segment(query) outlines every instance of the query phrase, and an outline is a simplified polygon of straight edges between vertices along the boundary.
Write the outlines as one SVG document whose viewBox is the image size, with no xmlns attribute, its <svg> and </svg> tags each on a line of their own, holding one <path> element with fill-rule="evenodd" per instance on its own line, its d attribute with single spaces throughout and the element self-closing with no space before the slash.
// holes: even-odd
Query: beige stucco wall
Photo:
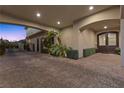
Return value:
<svg viewBox="0 0 124 93">
<path fill-rule="evenodd" d="M 121 42 L 122 44 L 121 39 L 121 32 L 119 32 L 119 46 L 121 49 Z"/>
<path fill-rule="evenodd" d="M 90 30 L 86 30 L 86 28 L 82 33 L 80 30 L 81 27 L 91 24 L 95 22 L 101 21 L 103 20 L 116 19 L 120 19 L 120 7 L 115 7 L 111 8 L 107 10 L 105 10 L 100 12 L 87 17 L 76 22 L 74 22 L 72 27 L 69 27 L 62 30 L 63 34 L 62 32 L 63 36 L 62 34 L 62 41 L 65 45 L 73 48 L 74 49 L 78 50 L 79 52 L 79 57 L 82 57 L 83 55 L 83 49 L 89 48 L 93 48 L 96 47 L 97 42 L 96 44 L 97 39 L 96 34 L 95 35 L 94 31 Z"/>
<path fill-rule="evenodd" d="M 97 46 L 97 37 L 94 31 L 92 30 L 85 30 L 81 32 L 80 31 L 79 38 L 79 57 L 82 57 L 83 55 L 83 49 L 92 48 L 96 48 Z"/>
<path fill-rule="evenodd" d="M 62 30 L 61 29 L 62 36 L 61 34 L 61 39 L 62 43 L 68 47 L 72 47 L 72 48 L 77 50 L 78 48 L 78 33 L 75 27 L 76 26 L 71 26 L 66 28 Z"/>
<path fill-rule="evenodd" d="M 68 47 L 73 47 L 72 43 L 75 43 L 71 40 L 73 39 L 73 34 L 72 36 L 73 32 L 73 28 L 71 27 L 69 27 L 63 30 L 61 30 L 61 39 L 62 43 Z"/>
<path fill-rule="evenodd" d="M 90 30 L 88 30 L 88 29 L 81 32 L 76 30 L 73 30 L 77 28 L 73 28 L 76 26 L 73 27 L 69 27 L 62 30 L 62 36 L 61 37 L 62 43 L 68 47 L 73 47 L 71 48 L 75 49 L 79 51 L 79 57 L 82 57 L 83 55 L 83 49 L 90 48 L 96 48 L 96 43 L 97 45 L 96 40 L 96 35 L 94 31 Z"/>
<path fill-rule="evenodd" d="M 121 29 L 120 33 L 121 41 L 121 63 L 123 67 L 124 65 L 124 19 L 121 19 Z"/>
</svg>

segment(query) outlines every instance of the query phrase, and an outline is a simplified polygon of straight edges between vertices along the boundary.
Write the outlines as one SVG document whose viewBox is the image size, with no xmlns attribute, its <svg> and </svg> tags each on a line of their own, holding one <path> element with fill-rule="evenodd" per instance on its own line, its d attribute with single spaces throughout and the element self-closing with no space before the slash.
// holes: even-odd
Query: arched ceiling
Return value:
<svg viewBox="0 0 124 93">
<path fill-rule="evenodd" d="M 73 24 L 73 21 L 80 19 L 93 14 L 104 10 L 115 6 L 109 5 L 96 5 L 94 6 L 94 10 L 90 11 L 89 10 L 89 5 L 61 5 L 63 6 L 59 5 L 52 5 L 54 6 L 48 5 L 38 5 L 40 6 L 36 5 L 35 6 L 33 5 L 20 5 L 22 6 L 16 5 L 17 6 L 13 5 L 6 5 L 2 6 L 1 4 L 0 9 L 0 13 L 5 14 L 14 18 L 21 19 L 19 20 L 24 20 L 30 22 L 36 23 L 40 25 L 44 25 L 57 28 L 62 28 Z M 38 12 L 41 13 L 41 17 L 39 18 L 36 17 L 36 13 Z M 59 25 L 55 22 L 59 21 L 62 23 Z"/>
<path fill-rule="evenodd" d="M 120 30 L 120 20 L 118 19 L 107 19 L 109 20 L 104 20 L 96 22 L 93 23 L 85 26 L 80 29 L 82 31 L 85 29 L 91 29 L 95 31 L 96 32 L 104 31 L 115 30 Z M 107 29 L 104 28 L 104 26 L 107 26 Z"/>
</svg>

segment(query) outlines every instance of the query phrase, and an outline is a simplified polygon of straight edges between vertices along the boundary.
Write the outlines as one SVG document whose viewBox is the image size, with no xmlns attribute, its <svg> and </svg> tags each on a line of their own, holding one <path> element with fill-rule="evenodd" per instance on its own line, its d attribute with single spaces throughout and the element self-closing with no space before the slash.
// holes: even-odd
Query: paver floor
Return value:
<svg viewBox="0 0 124 93">
<path fill-rule="evenodd" d="M 36 87 L 42 88 L 47 87 L 51 88 L 52 87 L 56 88 L 81 87 L 124 87 L 124 68 L 120 66 L 120 57 L 119 55 L 109 54 L 101 54 L 99 53 L 92 56 L 86 58 L 82 58 L 78 60 L 74 60 L 65 58 L 55 57 L 45 54 L 26 52 L 17 52 L 15 53 L 11 53 L 4 56 L 0 57 L 0 87 L 23 87 L 25 88 Z"/>
</svg>

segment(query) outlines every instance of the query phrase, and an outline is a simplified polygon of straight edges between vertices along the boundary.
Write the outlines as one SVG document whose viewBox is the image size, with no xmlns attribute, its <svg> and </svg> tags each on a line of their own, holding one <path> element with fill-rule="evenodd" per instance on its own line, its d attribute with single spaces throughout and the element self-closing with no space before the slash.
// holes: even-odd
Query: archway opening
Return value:
<svg viewBox="0 0 124 93">
<path fill-rule="evenodd" d="M 120 39 L 120 20 L 118 19 L 107 19 L 109 20 L 104 20 L 93 23 L 88 25 L 84 27 L 81 27 L 80 31 L 83 33 L 79 33 L 82 35 L 80 35 L 81 37 L 80 41 L 81 41 L 80 47 L 83 47 L 84 49 L 85 50 L 93 48 L 94 49 L 95 47 L 96 52 L 105 53 L 115 53 L 120 54 L 120 44 L 121 46 Z M 89 32 L 87 35 L 86 31 Z M 87 41 L 87 42 L 84 41 L 88 40 Z M 91 44 L 88 43 L 90 42 Z"/>
<path fill-rule="evenodd" d="M 38 33 L 36 32 L 41 32 L 42 30 L 28 26 L 21 25 L 8 23 L 0 23 L 0 42 L 1 42 L 5 43 L 3 44 L 7 52 L 12 51 L 10 52 L 15 51 L 22 51 L 26 50 L 31 51 L 29 42 L 26 40 L 28 40 L 27 38 L 33 34 Z M 34 44 L 38 49 L 40 45 L 39 45 L 40 43 L 39 42 L 41 41 L 37 42 L 37 44 L 34 43 Z M 34 48 L 35 50 L 35 47 Z"/>
</svg>

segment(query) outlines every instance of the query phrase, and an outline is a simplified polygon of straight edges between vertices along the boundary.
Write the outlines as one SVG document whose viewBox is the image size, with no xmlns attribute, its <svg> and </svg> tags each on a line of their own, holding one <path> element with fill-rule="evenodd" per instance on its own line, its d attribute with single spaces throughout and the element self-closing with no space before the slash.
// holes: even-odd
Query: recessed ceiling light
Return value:
<svg viewBox="0 0 124 93">
<path fill-rule="evenodd" d="M 57 21 L 58 26 L 60 23 L 60 21 Z"/>
<path fill-rule="evenodd" d="M 39 17 L 42 15 L 39 13 L 37 13 L 36 16 Z"/>
<path fill-rule="evenodd" d="M 94 8 L 94 6 L 90 6 L 89 9 L 89 10 L 93 10 Z"/>
<path fill-rule="evenodd" d="M 104 29 L 107 29 L 109 27 L 105 26 L 104 25 Z"/>
</svg>

